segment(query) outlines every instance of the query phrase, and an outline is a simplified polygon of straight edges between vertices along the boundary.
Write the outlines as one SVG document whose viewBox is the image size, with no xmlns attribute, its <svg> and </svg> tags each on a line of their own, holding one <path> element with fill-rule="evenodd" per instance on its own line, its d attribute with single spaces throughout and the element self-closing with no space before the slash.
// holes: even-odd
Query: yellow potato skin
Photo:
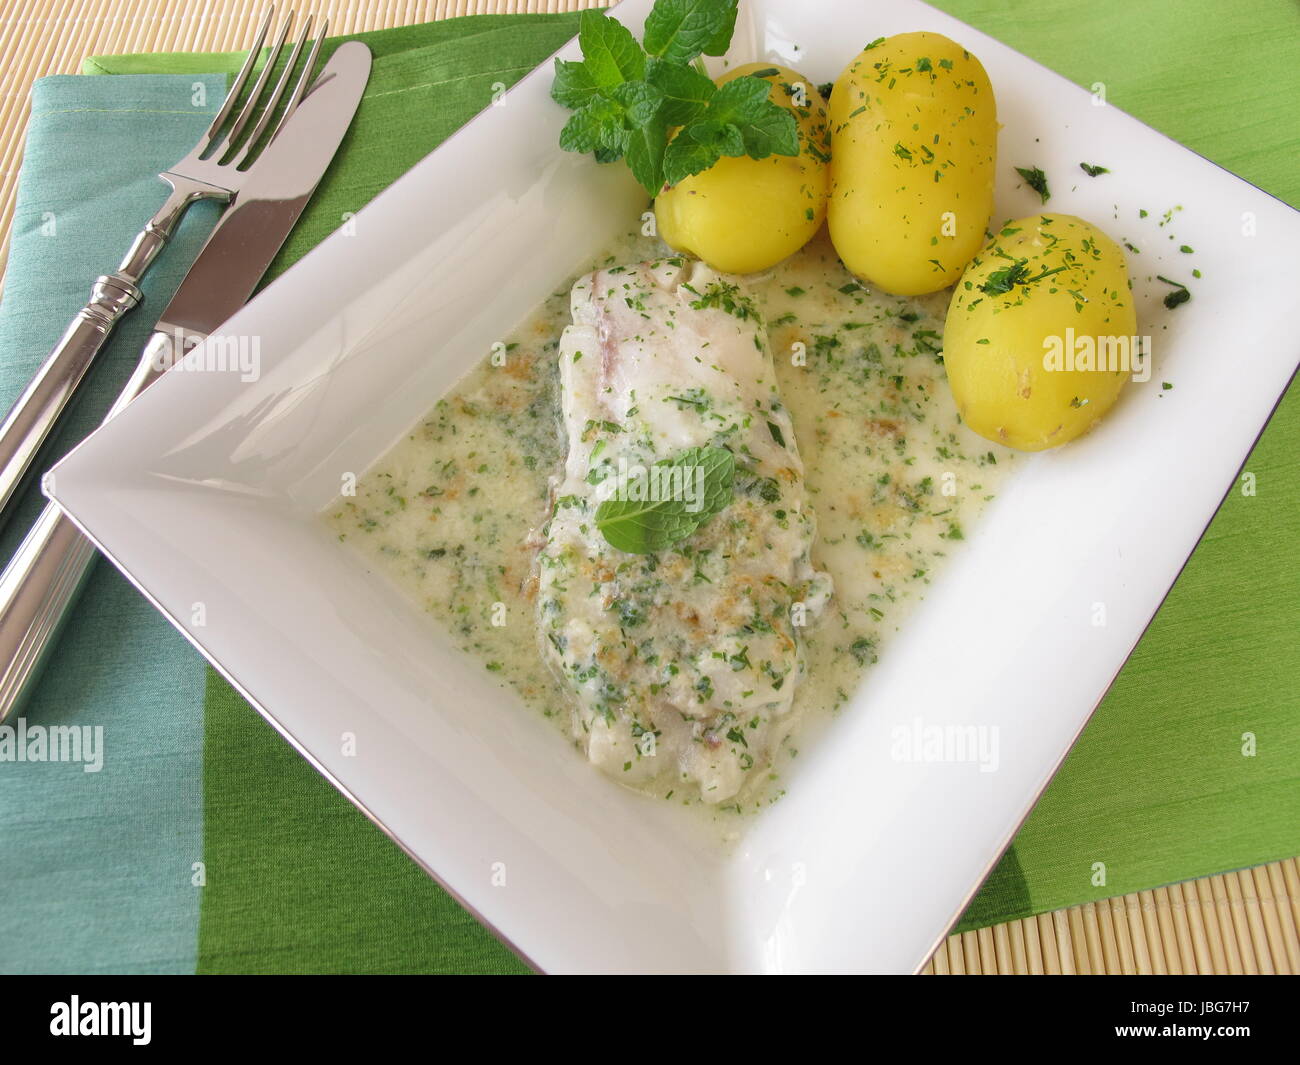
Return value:
<svg viewBox="0 0 1300 1065">
<path fill-rule="evenodd" d="M 1092 224 L 1071 215 L 1043 214 L 1008 222 L 970 263 L 951 300 L 945 327 L 944 358 L 948 379 L 963 420 L 976 434 L 1019 450 L 1036 451 L 1064 444 L 1089 430 L 1115 403 L 1132 371 L 1095 368 L 1062 368 L 1061 361 L 1047 368 L 1048 338 L 1060 338 L 1063 351 L 1071 328 L 1075 337 L 1134 337 L 1136 320 L 1126 261 L 1120 248 Z M 1023 261 L 1026 284 L 1017 284 L 1001 295 L 981 290 L 993 274 Z M 1051 269 L 1057 272 L 1032 280 Z"/>
<path fill-rule="evenodd" d="M 829 186 L 828 121 L 824 103 L 814 83 L 793 70 L 767 62 L 742 65 L 717 80 L 719 85 L 757 70 L 774 69 L 779 72 L 764 79 L 772 83 L 770 99 L 794 113 L 799 129 L 801 152 L 796 156 L 773 155 L 760 160 L 744 157 L 723 157 L 712 167 L 662 191 L 655 203 L 657 229 L 663 240 L 676 250 L 698 257 L 719 271 L 744 274 L 768 269 L 803 247 L 824 223 Z M 795 98 L 781 86 L 803 84 L 806 107 L 796 107 Z"/>
<path fill-rule="evenodd" d="M 836 82 L 829 102 L 832 139 L 831 188 L 828 216 L 831 239 L 846 267 L 861 279 L 891 294 L 916 295 L 935 292 L 954 283 L 982 243 L 992 210 L 998 125 L 994 92 L 980 60 L 951 40 L 930 31 L 893 36 L 857 55 Z"/>
</svg>

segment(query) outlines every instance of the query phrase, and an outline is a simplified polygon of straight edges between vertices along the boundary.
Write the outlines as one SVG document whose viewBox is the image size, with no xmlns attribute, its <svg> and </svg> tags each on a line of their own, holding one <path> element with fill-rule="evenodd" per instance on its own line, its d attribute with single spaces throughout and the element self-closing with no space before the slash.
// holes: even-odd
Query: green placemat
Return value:
<svg viewBox="0 0 1300 1065">
<path fill-rule="evenodd" d="M 1300 404 L 1293 392 L 1283 403 L 1246 466 L 1256 477 L 1256 495 L 1232 493 L 1164 607 L 1069 759 L 962 922 L 964 929 L 1300 853 L 1300 698 L 1295 691 L 1300 625 Z M 205 705 L 204 824 L 208 885 L 201 895 L 199 971 L 515 971 L 522 967 L 287 747 L 222 681 L 210 677 Z M 1105 82 L 1109 101 L 1292 204 L 1300 201 L 1300 182 L 1294 164 L 1300 142 L 1300 68 L 1293 55 L 1300 16 L 1283 0 L 1223 7 L 1209 0 L 1152 6 L 1105 0 L 1083 6 L 1056 0 L 1009 4 L 980 0 L 948 0 L 939 6 L 1084 85 Z M 573 16 L 481 16 L 359 36 L 376 52 L 374 77 L 339 159 L 272 273 L 284 268 L 488 102 L 494 81 L 514 82 L 573 33 Z M 232 72 L 237 56 L 177 55 L 88 59 L 88 73 Z M 1255 736 L 1255 755 L 1242 755 L 1246 733 Z M 1096 883 L 1097 862 L 1106 864 L 1105 884 Z"/>
</svg>

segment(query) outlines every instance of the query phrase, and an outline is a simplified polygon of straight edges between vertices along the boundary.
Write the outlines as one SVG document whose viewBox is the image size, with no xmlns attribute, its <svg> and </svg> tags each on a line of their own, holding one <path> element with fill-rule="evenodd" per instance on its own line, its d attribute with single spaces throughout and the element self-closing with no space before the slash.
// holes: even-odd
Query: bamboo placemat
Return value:
<svg viewBox="0 0 1300 1065">
<path fill-rule="evenodd" d="M 1300 859 L 1287 860 L 1075 907 L 949 937 L 924 970 L 928 974 L 1300 974 Z M 48 74 L 76 73 L 87 55 L 175 51 L 228 51 L 248 47 L 267 0 L 13 0 L 1 0 L 0 5 L 0 262 L 8 261 L 9 235 L 33 81 Z M 608 0 L 317 0 L 296 5 L 328 17 L 333 34 L 373 30 L 468 14 L 566 11 L 605 5 Z"/>
</svg>

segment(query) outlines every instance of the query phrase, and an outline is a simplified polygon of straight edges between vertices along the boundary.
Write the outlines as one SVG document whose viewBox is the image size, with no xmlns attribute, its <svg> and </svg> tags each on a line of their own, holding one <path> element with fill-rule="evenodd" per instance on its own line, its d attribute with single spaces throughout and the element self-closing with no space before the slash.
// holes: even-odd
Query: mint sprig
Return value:
<svg viewBox="0 0 1300 1065">
<path fill-rule="evenodd" d="M 608 499 L 600 504 L 595 515 L 596 526 L 609 544 L 618 550 L 635 554 L 650 554 L 666 549 L 686 538 L 731 503 L 734 494 L 735 464 L 734 455 L 724 447 L 691 448 L 674 459 L 660 461 L 654 466 L 666 469 L 656 478 L 648 472 L 641 492 L 631 484 L 625 487 L 625 498 Z M 670 472 L 674 467 L 681 470 L 681 479 L 700 477 L 701 495 L 694 510 L 685 493 L 666 498 L 634 498 L 653 494 L 649 489 L 656 483 L 673 483 Z"/>
<path fill-rule="evenodd" d="M 734 29 L 738 0 L 657 0 L 646 22 L 644 46 L 621 23 L 599 11 L 584 10 L 578 22 L 583 61 L 557 61 L 552 97 L 574 112 L 561 133 L 560 144 L 564 150 L 594 154 L 599 163 L 625 159 L 634 176 L 650 195 L 714 165 L 722 156 L 798 155 L 800 147 L 795 116 L 769 99 L 770 83 L 756 76 L 739 78 L 720 87 L 694 65 L 701 55 L 722 55 L 727 49 Z"/>
</svg>

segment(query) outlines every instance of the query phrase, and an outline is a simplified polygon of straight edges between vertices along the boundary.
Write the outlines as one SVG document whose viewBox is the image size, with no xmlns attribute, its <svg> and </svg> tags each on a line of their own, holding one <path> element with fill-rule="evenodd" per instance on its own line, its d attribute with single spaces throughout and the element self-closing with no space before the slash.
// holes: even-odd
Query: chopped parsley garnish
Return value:
<svg viewBox="0 0 1300 1065">
<path fill-rule="evenodd" d="M 742 320 L 758 317 L 758 313 L 752 301 L 736 284 L 719 279 L 709 284 L 702 293 L 697 291 L 688 284 L 682 286 L 698 297 L 690 302 L 692 309 L 700 310 L 711 308 L 720 309 Z"/>
<path fill-rule="evenodd" d="M 1191 297 L 1190 292 L 1184 284 L 1158 274 L 1156 279 L 1174 287 L 1174 291 L 1165 295 L 1163 302 L 1165 307 L 1171 310 L 1184 303 L 1190 301 Z"/>
<path fill-rule="evenodd" d="M 1046 174 L 1039 168 L 1027 168 L 1015 167 L 1016 171 L 1024 180 L 1029 187 L 1039 194 L 1043 203 L 1047 202 L 1050 197 Z"/>
<path fill-rule="evenodd" d="M 1028 259 L 1017 259 L 1013 264 L 990 273 L 987 281 L 978 286 L 981 291 L 989 295 L 1002 295 L 1011 291 L 1017 285 L 1028 285 L 1064 270 L 1066 266 L 1060 266 L 1050 269 L 1046 269 L 1031 277 L 1028 268 Z"/>
<path fill-rule="evenodd" d="M 1088 176 L 1093 177 L 1110 172 L 1108 168 L 1097 165 L 1081 162 L 1080 167 Z"/>
<path fill-rule="evenodd" d="M 864 636 L 860 636 L 850 644 L 849 651 L 860 666 L 864 666 L 877 660 L 874 641 Z"/>
</svg>

